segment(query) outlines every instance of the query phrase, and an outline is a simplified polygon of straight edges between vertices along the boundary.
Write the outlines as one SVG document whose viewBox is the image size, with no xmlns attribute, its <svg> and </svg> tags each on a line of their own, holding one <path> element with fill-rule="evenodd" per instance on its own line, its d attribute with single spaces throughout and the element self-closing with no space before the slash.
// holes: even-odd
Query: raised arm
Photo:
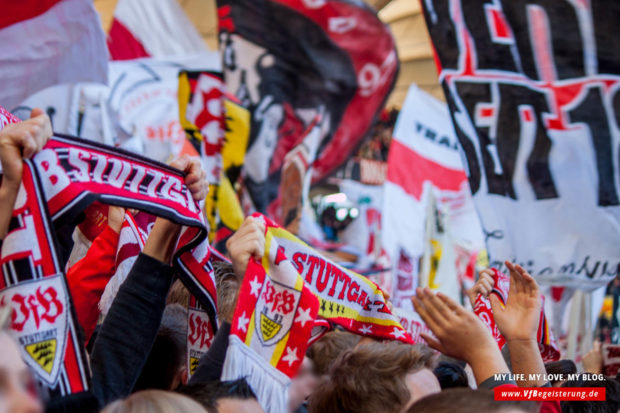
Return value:
<svg viewBox="0 0 620 413">
<path fill-rule="evenodd" d="M 478 385 L 497 374 L 509 374 L 510 372 L 494 339 L 482 321 L 471 312 L 466 310 L 449 298 L 441 293 L 435 294 L 428 289 L 417 288 L 417 296 L 411 299 L 415 309 L 433 333 L 435 338 L 423 333 L 421 335 L 431 347 L 448 356 L 463 360 L 471 366 Z"/>
<path fill-rule="evenodd" d="M 179 226 L 163 218 L 158 218 L 148 238 L 143 251 L 138 257 L 125 281 L 121 286 L 103 323 L 95 343 L 91 358 L 93 378 L 93 391 L 102 406 L 116 399 L 127 396 L 132 390 L 149 355 L 160 325 L 166 302 L 166 297 L 173 278 L 173 271 L 170 263 L 180 230 Z M 203 199 L 208 191 L 199 162 L 188 158 L 182 158 L 171 165 L 186 172 L 186 183 L 195 199 Z"/>
<path fill-rule="evenodd" d="M 512 369 L 516 375 L 523 375 L 525 380 L 516 382 L 520 386 L 541 386 L 547 383 L 543 378 L 546 372 L 538 345 L 537 336 L 542 302 L 537 282 L 522 267 L 506 261 L 506 265 L 510 271 L 510 287 L 505 307 L 494 293 L 489 295 L 495 321 L 500 331 L 505 338 L 509 350 Z M 530 374 L 538 374 L 541 379 L 537 380 L 529 380 Z"/>
<path fill-rule="evenodd" d="M 37 108 L 32 111 L 31 118 L 23 122 L 6 125 L 0 132 L 0 161 L 2 165 L 2 182 L 0 188 L 0 226 L 0 239 L 4 239 L 7 234 L 14 206 L 22 179 L 23 165 L 23 159 L 30 158 L 39 151 L 53 134 L 50 119 L 42 110 Z"/>
</svg>

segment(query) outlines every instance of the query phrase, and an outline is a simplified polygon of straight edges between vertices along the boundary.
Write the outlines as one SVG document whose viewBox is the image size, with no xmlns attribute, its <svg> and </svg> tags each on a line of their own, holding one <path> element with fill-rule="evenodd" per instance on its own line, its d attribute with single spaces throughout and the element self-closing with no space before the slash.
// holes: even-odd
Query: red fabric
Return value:
<svg viewBox="0 0 620 413">
<path fill-rule="evenodd" d="M 422 195 L 424 182 L 428 181 L 433 183 L 437 187 L 442 190 L 447 190 L 458 191 L 463 183 L 467 178 L 464 171 L 446 167 L 424 157 L 398 141 L 394 139 L 391 144 L 388 163 L 390 166 L 387 173 L 387 180 L 400 186 L 409 194 L 419 201 Z"/>
<path fill-rule="evenodd" d="M 560 401 L 543 401 L 541 404 L 540 413 L 559 413 L 561 412 L 561 408 Z"/>
<path fill-rule="evenodd" d="M 0 29 L 4 28 L 15 23 L 33 18 L 44 13 L 61 0 L 22 0 L 20 1 L 5 1 L 1 3 L 2 11 L 0 14 Z"/>
<path fill-rule="evenodd" d="M 98 303 L 108 282 L 114 273 L 117 246 L 120 235 L 108 226 L 104 231 L 94 240 L 85 257 L 73 265 L 67 272 L 67 280 L 79 323 L 84 331 L 85 342 L 88 342 L 96 326 L 99 315 Z"/>
<path fill-rule="evenodd" d="M 141 42 L 117 19 L 113 19 L 108 35 L 107 44 L 110 55 L 110 60 L 128 60 L 145 57 L 149 57 L 150 55 L 145 49 Z"/>
</svg>

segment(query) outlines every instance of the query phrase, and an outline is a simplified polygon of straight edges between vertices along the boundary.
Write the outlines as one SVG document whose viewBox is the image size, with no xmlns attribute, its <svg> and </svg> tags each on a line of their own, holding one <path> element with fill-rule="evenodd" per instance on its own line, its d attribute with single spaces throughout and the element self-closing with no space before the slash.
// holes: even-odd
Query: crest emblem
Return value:
<svg viewBox="0 0 620 413">
<path fill-rule="evenodd" d="M 267 278 L 261 289 L 256 306 L 255 327 L 262 344 L 267 346 L 277 344 L 289 331 L 293 323 L 299 301 L 301 297 L 301 292 Z"/>
<path fill-rule="evenodd" d="M 18 343 L 21 349 L 23 359 L 36 374 L 38 378 L 50 386 L 54 386 L 57 381 L 60 370 L 63 364 L 68 324 L 68 304 L 66 288 L 61 275 L 56 275 L 36 280 L 24 282 L 7 288 L 0 293 L 0 301 L 10 305 L 12 309 L 11 333 Z"/>
</svg>

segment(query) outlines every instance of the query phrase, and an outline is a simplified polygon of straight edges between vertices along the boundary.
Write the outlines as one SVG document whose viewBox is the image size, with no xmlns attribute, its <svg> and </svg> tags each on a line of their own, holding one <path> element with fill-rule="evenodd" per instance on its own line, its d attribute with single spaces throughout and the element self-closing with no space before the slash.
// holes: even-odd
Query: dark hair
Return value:
<svg viewBox="0 0 620 413">
<path fill-rule="evenodd" d="M 575 363 L 572 360 L 564 359 L 559 361 L 550 362 L 545 364 L 546 373 L 549 375 L 561 375 L 565 376 L 569 374 L 573 374 L 577 373 L 577 368 Z M 558 383 L 560 380 L 551 381 L 551 385 Z"/>
<path fill-rule="evenodd" d="M 561 387 L 563 388 L 580 387 L 592 387 L 605 388 L 606 394 L 606 401 L 561 401 L 561 409 L 562 413 L 579 413 L 583 412 L 592 413 L 616 413 L 620 408 L 620 383 L 615 379 L 607 377 L 602 380 L 584 380 L 582 375 L 580 379 L 565 382 Z"/>
<path fill-rule="evenodd" d="M 150 389 L 171 390 L 176 376 L 185 365 L 186 347 L 187 310 L 178 304 L 170 304 L 165 308 L 160 327 L 156 338 L 150 353 L 142 371 L 134 387 L 134 391 Z"/>
<path fill-rule="evenodd" d="M 233 381 L 215 381 L 193 384 L 180 387 L 177 391 L 195 400 L 211 412 L 218 413 L 218 400 L 225 398 L 243 400 L 257 399 L 255 394 L 245 379 L 241 378 Z"/>
<path fill-rule="evenodd" d="M 462 387 L 469 387 L 467 374 L 462 366 L 455 362 L 441 361 L 433 371 L 439 382 L 442 390 L 444 389 Z"/>
<path fill-rule="evenodd" d="M 452 388 L 425 397 L 415 402 L 407 411 L 407 413 L 460 413 L 481 412 L 490 413 L 495 412 L 499 413 L 511 411 L 512 412 L 517 411 L 531 413 L 537 413 L 539 409 L 538 403 L 531 401 L 495 401 L 493 390 L 481 389 L 475 390 L 467 388 Z"/>
</svg>

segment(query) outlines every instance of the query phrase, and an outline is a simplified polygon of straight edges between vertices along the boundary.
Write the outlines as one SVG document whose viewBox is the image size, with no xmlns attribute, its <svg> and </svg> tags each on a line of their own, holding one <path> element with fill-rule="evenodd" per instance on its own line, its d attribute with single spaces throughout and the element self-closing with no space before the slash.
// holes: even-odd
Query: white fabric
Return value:
<svg viewBox="0 0 620 413">
<path fill-rule="evenodd" d="M 142 45 L 151 57 L 163 57 L 207 52 L 207 47 L 197 31 L 176 0 L 119 0 L 114 13 L 114 18 L 123 24 Z"/>
<path fill-rule="evenodd" d="M 106 83 L 108 54 L 103 31 L 92 1 L 86 0 L 63 0 L 39 16 L 10 25 L 0 31 L 0 44 L 2 48 L 0 55 L 0 77 L 2 84 L 0 91 L 0 104 L 11 111 L 30 95 L 52 85 L 70 82 L 91 82 Z"/>
</svg>

